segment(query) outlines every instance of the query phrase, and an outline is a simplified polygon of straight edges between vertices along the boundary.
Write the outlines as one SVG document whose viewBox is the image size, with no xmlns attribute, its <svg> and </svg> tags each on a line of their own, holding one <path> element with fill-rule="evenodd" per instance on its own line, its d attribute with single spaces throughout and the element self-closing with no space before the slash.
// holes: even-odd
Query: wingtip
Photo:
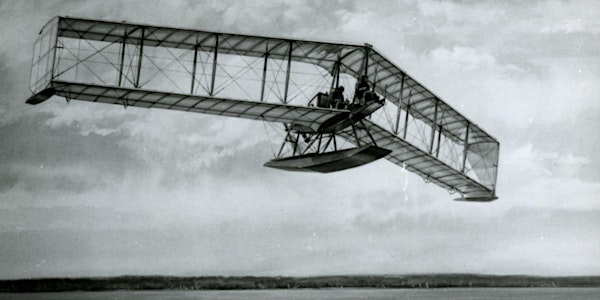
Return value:
<svg viewBox="0 0 600 300">
<path fill-rule="evenodd" d="M 26 103 L 31 105 L 35 105 L 43 102 L 47 100 L 56 94 L 56 90 L 54 88 L 50 87 L 43 90 L 33 95 L 26 100 Z"/>
</svg>

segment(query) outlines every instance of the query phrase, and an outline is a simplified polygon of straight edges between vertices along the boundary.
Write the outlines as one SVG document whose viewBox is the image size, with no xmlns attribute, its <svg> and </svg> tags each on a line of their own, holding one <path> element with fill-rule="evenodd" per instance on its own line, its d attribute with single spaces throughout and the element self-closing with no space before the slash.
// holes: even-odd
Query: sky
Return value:
<svg viewBox="0 0 600 300">
<path fill-rule="evenodd" d="M 0 256 L 0 279 L 51 277 L 138 275 L 221 275 L 300 276 L 346 274 L 483 273 L 566 276 L 600 274 L 600 118 L 600 1 L 156 1 L 22 1 L 0 0 Z M 41 27 L 51 18 L 57 15 L 227 32 L 357 43 L 367 42 L 456 109 L 500 141 L 500 158 L 496 201 L 489 203 L 452 202 L 454 195 L 385 160 L 333 174 L 293 173 L 262 167 L 274 154 L 262 122 L 154 109 L 140 109 L 65 100 L 57 96 L 38 106 L 26 105 L 33 44 Z"/>
</svg>

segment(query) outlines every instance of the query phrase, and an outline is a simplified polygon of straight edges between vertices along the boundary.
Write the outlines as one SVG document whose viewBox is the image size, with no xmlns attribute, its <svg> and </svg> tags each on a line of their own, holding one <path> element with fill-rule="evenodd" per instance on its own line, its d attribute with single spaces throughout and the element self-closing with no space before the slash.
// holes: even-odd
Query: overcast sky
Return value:
<svg viewBox="0 0 600 300">
<path fill-rule="evenodd" d="M 394 274 L 444 272 L 463 273 L 562 275 L 600 274 L 600 20 L 600 1 L 591 1 L 203 1 L 0 1 L 0 279 L 61 276 L 104 276 L 130 274 L 203 275 L 263 275 Z M 60 15 L 242 33 L 370 44 L 502 143 L 497 191 L 499 199 L 491 203 L 452 202 L 456 196 L 384 160 L 354 169 L 327 175 L 285 172 L 261 167 L 273 154 L 262 122 L 162 110 L 138 109 L 73 101 L 69 104 L 58 96 L 38 106 L 26 105 L 33 44 L 40 29 L 50 18 Z"/>
</svg>

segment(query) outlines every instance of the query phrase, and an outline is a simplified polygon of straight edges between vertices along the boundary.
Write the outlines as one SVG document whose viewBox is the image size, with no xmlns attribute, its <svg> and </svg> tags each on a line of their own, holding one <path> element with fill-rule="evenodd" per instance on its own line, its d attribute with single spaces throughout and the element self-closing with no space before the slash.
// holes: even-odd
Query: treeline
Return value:
<svg viewBox="0 0 600 300">
<path fill-rule="evenodd" d="M 435 274 L 433 275 L 375 276 L 333 276 L 311 277 L 177 277 L 155 276 L 129 276 L 98 278 L 51 278 L 8 280 L 0 281 L 0 292 L 47 292 L 80 291 L 135 290 L 210 290 L 262 289 L 321 288 L 435 288 L 484 287 L 600 287 L 600 276 L 554 277 L 480 275 L 472 274 Z"/>
</svg>

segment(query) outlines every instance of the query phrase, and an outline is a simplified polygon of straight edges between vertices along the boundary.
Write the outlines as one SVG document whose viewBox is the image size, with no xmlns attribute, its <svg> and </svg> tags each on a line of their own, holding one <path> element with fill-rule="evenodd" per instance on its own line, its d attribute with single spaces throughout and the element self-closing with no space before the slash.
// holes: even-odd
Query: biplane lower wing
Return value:
<svg viewBox="0 0 600 300">
<path fill-rule="evenodd" d="M 27 100 L 27 104 L 38 104 L 55 95 L 71 99 L 93 102 L 105 103 L 146 108 L 160 108 L 210 114 L 273 122 L 287 123 L 317 132 L 323 123 L 331 119 L 345 118 L 351 113 L 346 110 L 342 110 L 313 107 L 306 107 L 282 104 L 231 99 L 184 94 L 167 93 L 163 92 L 92 84 L 77 83 L 62 81 L 52 81 L 48 88 L 32 96 Z"/>
<path fill-rule="evenodd" d="M 484 202 L 495 200 L 494 191 L 476 181 L 465 174 L 449 166 L 443 162 L 376 124 L 368 120 L 363 120 L 377 146 L 392 151 L 385 158 L 393 163 L 406 168 L 406 169 L 419 175 L 427 181 L 431 182 L 450 191 L 458 192 L 463 196 L 456 200 Z M 350 129 L 337 133 L 346 140 L 351 142 L 355 140 L 355 137 Z M 369 144 L 372 140 L 368 135 L 358 136 L 360 143 Z"/>
</svg>

